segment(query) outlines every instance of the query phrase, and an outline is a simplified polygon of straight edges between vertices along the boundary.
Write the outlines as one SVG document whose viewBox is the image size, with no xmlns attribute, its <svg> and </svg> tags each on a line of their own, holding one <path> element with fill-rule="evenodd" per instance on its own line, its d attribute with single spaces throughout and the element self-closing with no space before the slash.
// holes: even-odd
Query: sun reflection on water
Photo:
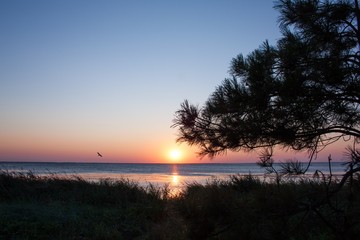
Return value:
<svg viewBox="0 0 360 240">
<path fill-rule="evenodd" d="M 176 164 L 173 164 L 171 167 L 171 171 L 172 175 L 178 175 L 178 168 Z"/>
<path fill-rule="evenodd" d="M 124 179 L 134 181 L 139 184 L 139 186 L 146 188 L 150 183 L 158 187 L 162 187 L 167 186 L 170 192 L 170 196 L 175 196 L 179 194 L 186 189 L 187 183 L 197 182 L 201 184 L 206 182 L 210 177 L 206 175 L 202 176 L 194 176 L 182 175 L 182 173 L 178 171 L 178 167 L 176 164 L 172 165 L 167 174 L 142 174 L 134 173 L 130 174 L 106 173 L 89 173 L 75 174 L 87 180 L 98 182 L 102 179 L 107 179 L 113 181 Z"/>
<path fill-rule="evenodd" d="M 177 186 L 178 186 L 179 182 L 179 178 L 178 175 L 172 175 L 172 185 Z"/>
</svg>

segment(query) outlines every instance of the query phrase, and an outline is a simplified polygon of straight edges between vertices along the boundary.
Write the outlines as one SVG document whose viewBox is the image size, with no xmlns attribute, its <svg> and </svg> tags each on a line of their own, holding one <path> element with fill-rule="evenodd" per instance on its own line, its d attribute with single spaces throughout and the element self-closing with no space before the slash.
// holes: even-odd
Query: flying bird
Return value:
<svg viewBox="0 0 360 240">
<path fill-rule="evenodd" d="M 97 154 L 99 157 L 103 157 L 98 151 Z"/>
</svg>

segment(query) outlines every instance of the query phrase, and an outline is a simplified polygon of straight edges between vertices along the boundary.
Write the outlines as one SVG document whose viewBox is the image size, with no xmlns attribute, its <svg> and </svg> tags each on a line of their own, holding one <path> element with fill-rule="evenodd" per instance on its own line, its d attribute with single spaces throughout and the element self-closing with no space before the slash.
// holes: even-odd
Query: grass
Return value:
<svg viewBox="0 0 360 240">
<path fill-rule="evenodd" d="M 360 182 L 355 178 L 351 188 L 347 185 L 334 196 L 328 197 L 333 183 L 306 180 L 294 182 L 286 181 L 279 184 L 263 182 L 253 176 L 232 176 L 229 181 L 213 180 L 203 185 L 195 183 L 188 184 L 181 194 L 171 198 L 167 188 L 141 187 L 136 183 L 123 179 L 116 181 L 105 180 L 98 182 L 89 182 L 77 177 L 63 179 L 57 176 L 40 177 L 30 173 L 20 174 L 0 172 L 0 239 L 154 239 L 311 239 L 360 239 Z"/>
<path fill-rule="evenodd" d="M 150 231 L 151 226 L 161 220 L 166 202 L 164 195 L 160 190 L 153 187 L 143 188 L 132 182 L 125 180 L 121 180 L 114 182 L 105 180 L 98 183 L 92 183 L 79 178 L 62 179 L 56 176 L 46 177 L 38 177 L 32 174 L 16 174 L 3 172 L 0 176 L 0 239 L 123 239 L 134 239 L 146 237 Z"/>
</svg>

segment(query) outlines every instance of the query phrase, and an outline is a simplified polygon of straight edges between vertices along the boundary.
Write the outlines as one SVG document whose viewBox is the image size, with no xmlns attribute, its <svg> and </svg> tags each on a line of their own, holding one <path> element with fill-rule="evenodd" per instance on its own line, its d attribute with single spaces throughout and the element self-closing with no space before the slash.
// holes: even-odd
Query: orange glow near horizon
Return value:
<svg viewBox="0 0 360 240">
<path fill-rule="evenodd" d="M 221 155 L 217 156 L 213 159 L 205 158 L 201 159 L 195 153 L 199 150 L 195 147 L 190 147 L 186 144 L 176 144 L 174 140 L 170 141 L 171 137 L 159 135 L 155 137 L 149 134 L 142 137 L 123 139 L 117 136 L 111 136 L 107 138 L 101 135 L 97 136 L 89 134 L 84 137 L 76 134 L 66 137 L 56 133 L 53 138 L 50 134 L 40 133 L 37 135 L 23 135 L 15 136 L 7 135 L 0 137 L 0 161 L 28 161 L 51 162 L 94 162 L 105 163 L 109 162 L 114 163 L 157 163 L 172 164 L 201 163 L 229 163 L 256 162 L 259 156 L 257 151 L 248 153 L 240 152 L 229 152 L 225 155 Z M 344 161 L 344 148 L 350 143 L 345 141 L 340 141 L 323 150 L 319 155 L 317 161 L 326 161 L 330 153 L 334 161 Z M 306 161 L 308 156 L 308 152 L 295 153 L 291 151 L 283 151 L 279 148 L 274 153 L 274 159 L 277 161 L 285 161 L 288 159 L 294 159 Z M 97 156 L 96 152 L 100 152 L 104 157 Z"/>
</svg>

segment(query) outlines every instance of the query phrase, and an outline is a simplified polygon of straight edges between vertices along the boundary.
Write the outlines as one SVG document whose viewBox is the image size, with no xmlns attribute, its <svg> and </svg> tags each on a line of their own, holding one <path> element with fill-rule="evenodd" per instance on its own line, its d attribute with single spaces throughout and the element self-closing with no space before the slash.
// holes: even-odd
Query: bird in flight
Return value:
<svg viewBox="0 0 360 240">
<path fill-rule="evenodd" d="M 99 157 L 103 157 L 98 151 L 97 154 Z"/>
</svg>

